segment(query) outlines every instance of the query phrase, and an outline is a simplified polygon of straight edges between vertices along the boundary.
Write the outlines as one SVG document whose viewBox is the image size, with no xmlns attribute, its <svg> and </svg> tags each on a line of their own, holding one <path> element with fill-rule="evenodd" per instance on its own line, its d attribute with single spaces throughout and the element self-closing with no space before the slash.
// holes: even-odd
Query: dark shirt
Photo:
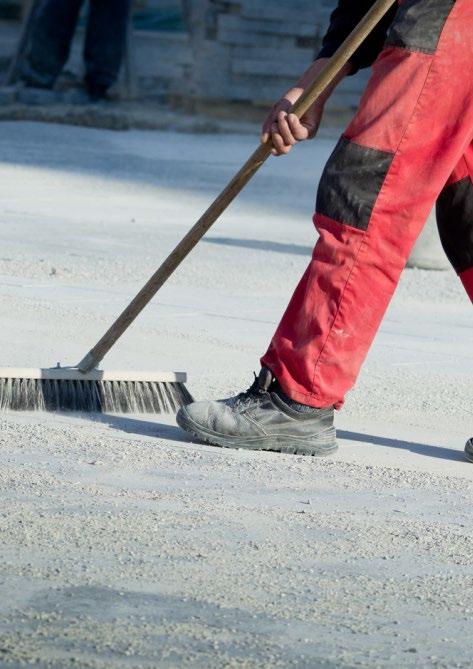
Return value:
<svg viewBox="0 0 473 669">
<path fill-rule="evenodd" d="M 346 38 L 373 5 L 376 0 L 339 0 L 337 8 L 332 13 L 329 28 L 322 42 L 322 48 L 317 58 L 332 56 Z M 353 66 L 353 73 L 361 68 L 368 67 L 375 61 L 382 49 L 388 29 L 393 20 L 398 7 L 397 2 L 386 14 L 371 34 L 353 55 L 350 60 Z"/>
</svg>

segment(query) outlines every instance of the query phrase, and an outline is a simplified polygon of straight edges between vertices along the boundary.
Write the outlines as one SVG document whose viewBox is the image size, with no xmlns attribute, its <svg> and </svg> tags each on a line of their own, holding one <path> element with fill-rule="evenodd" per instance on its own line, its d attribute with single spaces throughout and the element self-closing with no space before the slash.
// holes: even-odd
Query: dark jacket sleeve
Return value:
<svg viewBox="0 0 473 669">
<path fill-rule="evenodd" d="M 332 13 L 329 28 L 322 42 L 322 48 L 317 57 L 319 58 L 332 56 L 346 38 L 373 5 L 376 0 L 339 0 L 337 8 Z M 361 68 L 368 67 L 375 61 L 382 49 L 388 29 L 393 20 L 397 10 L 397 2 L 386 14 L 371 34 L 353 55 L 350 60 L 353 66 L 353 73 Z"/>
</svg>

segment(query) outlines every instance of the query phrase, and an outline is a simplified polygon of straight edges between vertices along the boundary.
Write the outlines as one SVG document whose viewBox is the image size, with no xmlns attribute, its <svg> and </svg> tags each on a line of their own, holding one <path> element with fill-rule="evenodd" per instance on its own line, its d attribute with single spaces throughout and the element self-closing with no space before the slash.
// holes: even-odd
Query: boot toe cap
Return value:
<svg viewBox="0 0 473 669">
<path fill-rule="evenodd" d="M 176 417 L 178 424 L 185 429 L 189 429 L 190 425 L 210 433 L 229 434 L 238 434 L 239 430 L 238 426 L 240 422 L 238 418 L 226 404 L 216 401 L 203 401 L 192 403 L 180 409 Z"/>
</svg>

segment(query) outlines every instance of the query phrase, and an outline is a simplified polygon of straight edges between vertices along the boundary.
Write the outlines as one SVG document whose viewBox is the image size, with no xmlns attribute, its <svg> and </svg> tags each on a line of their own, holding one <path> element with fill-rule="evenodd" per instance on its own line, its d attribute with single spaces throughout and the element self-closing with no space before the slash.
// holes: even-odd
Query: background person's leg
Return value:
<svg viewBox="0 0 473 669">
<path fill-rule="evenodd" d="M 87 28 L 84 56 L 86 71 L 86 83 L 92 96 L 101 97 L 106 91 L 117 79 L 125 50 L 127 26 L 131 4 L 131 0 L 91 0 Z"/>
<path fill-rule="evenodd" d="M 456 167 L 437 201 L 437 217 L 439 232 L 443 247 L 453 267 L 462 281 L 468 295 L 473 302 L 473 154 L 473 145 L 472 143 Z"/>
<path fill-rule="evenodd" d="M 21 78 L 28 85 L 32 86 L 49 88 L 53 86 L 68 58 L 72 39 L 83 0 L 43 0 L 39 5 L 33 23 L 29 43 Z"/>
<path fill-rule="evenodd" d="M 447 179 L 470 144 L 473 126 L 473 80 L 468 75 L 473 65 L 473 4 L 467 0 L 406 0 L 401 6 L 389 34 L 385 50 L 377 61 L 358 113 L 329 160 L 319 187 L 315 223 L 320 235 L 311 263 L 292 299 L 262 362 L 271 369 L 285 391 L 292 399 L 317 407 L 342 404 L 345 394 L 353 385 L 385 312 L 414 243 Z"/>
</svg>

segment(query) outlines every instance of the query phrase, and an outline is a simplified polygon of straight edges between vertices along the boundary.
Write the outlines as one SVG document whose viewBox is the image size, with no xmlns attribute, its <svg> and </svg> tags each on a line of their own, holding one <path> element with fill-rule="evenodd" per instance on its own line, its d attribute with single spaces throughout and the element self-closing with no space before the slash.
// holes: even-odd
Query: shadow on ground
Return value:
<svg viewBox="0 0 473 669">
<path fill-rule="evenodd" d="M 325 651 L 317 637 L 323 633 L 324 627 L 314 629 L 314 624 L 298 620 L 296 626 L 265 613 L 251 616 L 245 608 L 218 606 L 198 597 L 184 597 L 179 594 L 179 585 L 158 582 L 151 586 L 139 582 L 120 583 L 119 587 L 109 587 L 98 584 L 58 588 L 48 587 L 31 597 L 28 610 L 33 615 L 13 618 L 13 629 L 0 650 L 9 667 L 26 666 L 22 659 L 27 652 L 35 657 L 34 665 L 40 669 L 68 669 L 74 667 L 101 666 L 111 668 L 144 666 L 168 669 L 175 667 L 205 669 L 223 666 L 274 666 L 275 657 L 284 667 L 316 667 L 320 669 L 348 669 L 349 665 L 324 659 Z M 189 555 L 188 561 L 193 567 L 200 558 Z M 131 646 L 135 652 L 129 660 Z M 37 633 L 40 619 L 41 634 Z M 1 658 L 0 665 L 5 666 Z"/>
<path fill-rule="evenodd" d="M 341 430 L 337 430 L 337 436 L 341 439 L 366 443 L 382 446 L 407 450 L 411 452 L 429 457 L 457 461 L 463 461 L 464 457 L 462 451 L 443 447 L 394 439 Z"/>
<path fill-rule="evenodd" d="M 195 443 L 195 439 L 193 439 L 177 426 L 159 422 L 143 420 L 110 414 L 95 414 L 91 420 L 105 424 L 114 429 L 130 434 L 152 437 L 182 443 Z M 342 430 L 337 430 L 337 437 L 340 439 L 365 443 L 392 448 L 403 449 L 424 456 L 453 461 L 464 461 L 464 456 L 461 450 L 454 449 L 432 445 L 400 440 L 372 435 Z"/>
<path fill-rule="evenodd" d="M 123 135 L 107 130 L 43 123 L 38 134 L 36 122 L 0 122 L 0 133 L 2 141 L 1 164 L 48 169 L 70 174 L 94 176 L 126 182 L 125 187 L 128 191 L 131 183 L 188 192 L 206 197 L 211 201 L 246 160 L 254 140 L 236 135 L 208 135 L 202 136 L 172 132 Z M 330 154 L 334 141 L 324 141 L 317 147 L 324 157 L 313 166 L 313 177 L 306 177 L 301 157 L 295 155 L 285 158 L 284 167 L 275 162 L 258 175 L 257 185 L 246 189 L 244 197 L 247 203 L 263 204 L 271 210 L 286 211 L 293 215 L 297 212 L 306 217 L 312 216 L 314 191 L 324 159 Z M 281 184 L 278 201 L 274 202 L 274 179 Z M 290 195 L 297 189 L 298 197 Z M 264 196 L 268 192 L 273 193 L 270 198 Z"/>
<path fill-rule="evenodd" d="M 153 437 L 183 443 L 192 443 L 192 439 L 186 435 L 186 433 L 177 426 L 158 422 L 126 417 L 120 415 L 108 414 L 96 414 L 87 417 L 93 421 L 99 422 L 119 431 L 129 434 Z"/>
<path fill-rule="evenodd" d="M 313 248 L 309 246 L 274 242 L 262 240 L 240 239 L 221 237 L 204 237 L 203 241 L 207 243 L 243 248 L 289 254 L 304 256 L 311 256 Z"/>
</svg>

